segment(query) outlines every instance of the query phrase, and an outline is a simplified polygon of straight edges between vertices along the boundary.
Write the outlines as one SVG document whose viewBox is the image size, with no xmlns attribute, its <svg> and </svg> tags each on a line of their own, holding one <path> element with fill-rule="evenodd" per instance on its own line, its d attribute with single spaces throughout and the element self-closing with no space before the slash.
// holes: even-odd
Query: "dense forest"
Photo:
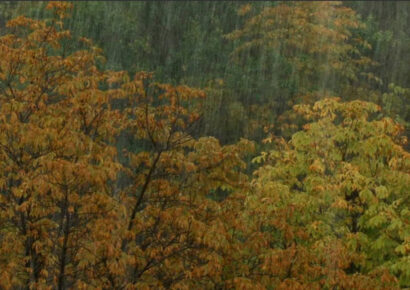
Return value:
<svg viewBox="0 0 410 290">
<path fill-rule="evenodd" d="M 250 3 L 229 1 L 155 2 L 90 1 L 86 2 L 0 2 L 0 289 L 380 289 L 410 289 L 410 157 L 408 139 L 410 132 L 410 3 L 382 1 L 310 2 L 283 1 Z"/>
</svg>

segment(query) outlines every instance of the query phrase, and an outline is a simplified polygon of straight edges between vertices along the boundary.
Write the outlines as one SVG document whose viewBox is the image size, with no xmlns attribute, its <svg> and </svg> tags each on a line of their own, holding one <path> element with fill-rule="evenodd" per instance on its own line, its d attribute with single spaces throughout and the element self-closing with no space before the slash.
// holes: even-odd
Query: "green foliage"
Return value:
<svg viewBox="0 0 410 290">
<path fill-rule="evenodd" d="M 403 87 L 408 87 L 410 82 L 408 61 L 409 63 L 410 53 L 408 49 L 410 45 L 410 29 L 408 24 L 408 20 L 410 13 L 410 4 L 403 2 L 398 2 L 392 3 L 383 1 L 378 3 L 375 2 L 369 3 L 357 1 L 346 1 L 345 5 L 352 8 L 362 16 L 363 21 L 366 25 L 366 29 L 360 33 L 371 45 L 373 49 L 365 54 L 380 64 L 371 70 L 383 81 L 383 88 L 386 89 L 388 84 L 393 83 Z"/>
<path fill-rule="evenodd" d="M 384 93 L 382 96 L 382 100 L 383 108 L 386 114 L 388 115 L 396 121 L 404 125 L 407 133 L 407 137 L 409 137 L 410 127 L 410 88 L 403 88 L 394 84 L 390 84 L 388 92 Z"/>
<path fill-rule="evenodd" d="M 410 156 L 401 146 L 403 139 L 403 127 L 389 118 L 373 119 L 380 108 L 373 104 L 360 101 L 342 103 L 335 99 L 326 99 L 311 106 L 305 105 L 296 106 L 295 110 L 310 121 L 303 130 L 294 134 L 289 142 L 278 143 L 276 149 L 263 154 L 254 160 L 258 162 L 265 160 L 264 165 L 256 171 L 256 177 L 253 182 L 255 188 L 248 198 L 250 206 L 249 219 L 269 230 L 264 233 L 271 250 L 285 255 L 290 248 L 298 246 L 310 253 L 320 250 L 320 246 L 330 242 L 334 245 L 327 253 L 337 260 L 333 255 L 340 255 L 339 250 L 347 255 L 339 266 L 340 274 L 349 275 L 353 280 L 356 275 L 375 275 L 380 271 L 388 270 L 391 274 L 397 277 L 402 286 L 409 286 L 408 268 L 409 264 L 408 253 L 410 240 L 408 187 L 410 187 Z M 320 267 L 320 261 L 312 260 L 315 266 Z"/>
</svg>

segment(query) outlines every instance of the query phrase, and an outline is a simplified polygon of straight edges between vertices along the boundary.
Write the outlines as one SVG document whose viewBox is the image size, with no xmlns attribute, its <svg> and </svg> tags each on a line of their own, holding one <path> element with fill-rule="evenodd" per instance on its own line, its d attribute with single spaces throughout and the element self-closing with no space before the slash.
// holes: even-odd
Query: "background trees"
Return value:
<svg viewBox="0 0 410 290">
<path fill-rule="evenodd" d="M 71 18 L 64 20 L 73 35 L 91 37 L 104 51 L 107 57 L 106 69 L 128 70 L 132 76 L 136 71 L 154 71 L 159 81 L 183 84 L 208 88 L 206 123 L 199 130 L 201 134 L 215 136 L 224 143 L 234 142 L 244 136 L 258 141 L 264 138 L 263 126 L 277 122 L 283 123 L 278 117 L 290 109 L 293 103 L 319 98 L 306 93 L 322 91 L 321 96 L 337 96 L 350 99 L 360 98 L 375 102 L 384 108 L 383 94 L 388 92 L 391 83 L 403 88 L 408 88 L 407 70 L 408 56 L 407 51 L 409 35 L 408 22 L 409 5 L 405 3 L 366 2 L 361 4 L 348 2 L 312 3 L 264 2 L 252 3 L 249 7 L 240 3 L 190 3 L 184 6 L 173 3 L 100 3 L 84 2 L 75 4 Z M 43 8 L 45 3 L 3 3 L 1 18 L 3 22 L 21 13 L 31 17 L 48 17 Z M 277 125 L 275 132 L 290 137 L 294 129 Z M 226 36 L 231 35 L 234 31 L 241 32 L 243 37 L 231 42 Z M 243 52 L 234 60 L 232 52 Z M 226 121 L 226 115 L 230 121 L 224 126 L 217 125 Z M 407 98 L 400 97 L 400 102 L 405 102 Z M 288 28 L 293 30 L 291 34 L 286 34 Z M 269 43 L 269 37 L 278 41 Z M 252 43 L 252 49 L 243 46 Z M 369 60 L 377 65 L 368 66 Z M 258 24 L 267 24 L 255 29 Z M 262 44 L 255 47 L 257 40 Z M 308 51 L 316 49 L 315 54 Z M 408 118 L 401 114 L 401 119 Z"/>
</svg>

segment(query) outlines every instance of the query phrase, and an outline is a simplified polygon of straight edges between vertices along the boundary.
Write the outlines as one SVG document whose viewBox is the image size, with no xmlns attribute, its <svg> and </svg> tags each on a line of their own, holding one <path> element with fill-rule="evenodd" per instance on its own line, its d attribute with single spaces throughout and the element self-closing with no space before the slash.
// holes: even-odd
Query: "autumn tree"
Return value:
<svg viewBox="0 0 410 290">
<path fill-rule="evenodd" d="M 405 287 L 409 285 L 409 230 L 408 189 L 410 184 L 409 165 L 409 154 L 403 148 L 403 127 L 389 118 L 375 119 L 380 109 L 377 105 L 360 101 L 342 103 L 337 99 L 326 99 L 311 106 L 305 105 L 296 106 L 295 111 L 309 120 L 302 131 L 295 133 L 289 142 L 271 136 L 265 141 L 275 143 L 274 149 L 259 156 L 253 161 L 264 165 L 255 172 L 252 189 L 247 201 L 246 215 L 253 232 L 264 246 L 250 247 L 252 260 L 256 270 L 252 275 L 261 275 L 267 285 L 275 285 L 279 288 L 330 288 L 357 289 Z"/>
<path fill-rule="evenodd" d="M 204 92 L 183 86 L 173 86 L 154 82 L 149 74 L 142 73 L 136 75 L 133 81 L 124 82 L 120 79 L 111 79 L 121 87 L 117 93 L 127 97 L 128 101 L 125 112 L 127 120 L 124 126 L 130 136 L 140 143 L 141 149 L 134 152 L 130 149 L 123 152 L 127 160 L 124 165 L 124 171 L 127 184 L 119 196 L 124 212 L 120 227 L 110 238 L 100 242 L 106 246 L 105 250 L 98 253 L 99 259 L 89 261 L 90 275 L 102 285 L 111 288 L 211 288 L 221 283 L 221 275 L 224 256 L 230 251 L 230 233 L 224 222 L 232 213 L 229 209 L 229 202 L 225 202 L 218 198 L 218 192 L 238 190 L 246 185 L 247 177 L 241 172 L 246 165 L 240 157 L 252 150 L 252 144 L 244 140 L 235 145 L 223 146 L 214 138 L 193 138 L 191 134 L 199 119 L 198 101 L 204 97 Z"/>
<path fill-rule="evenodd" d="M 81 39 L 84 49 L 68 54 L 66 46 L 71 34 L 62 27 L 70 7 L 68 3 L 51 2 L 47 7 L 53 11 L 53 19 L 40 21 L 21 17 L 8 22 L 9 34 L 0 38 L 0 169 L 0 285 L 6 289 L 24 287 L 28 289 L 107 288 L 211 288 L 221 284 L 224 259 L 230 252 L 231 229 L 223 222 L 233 219 L 229 193 L 246 187 L 246 177 L 242 172 L 246 165 L 242 160 L 243 154 L 252 150 L 253 145 L 244 139 L 236 145 L 221 146 L 215 138 L 195 138 L 190 135 L 200 117 L 198 106 L 204 95 L 202 91 L 182 86 L 155 83 L 149 74 L 139 72 L 131 81 L 126 73 L 98 70 L 101 53 L 88 39 Z M 134 148 L 116 148 L 116 139 L 121 134 L 127 134 L 139 145 Z"/>
<path fill-rule="evenodd" d="M 0 38 L 0 108 L 1 112 L 0 131 L 0 202 L 1 206 L 0 217 L 1 231 L 0 235 L 1 283 L 4 288 L 22 286 L 32 289 L 41 289 L 53 285 L 60 290 L 72 286 L 75 281 L 83 276 L 78 270 L 84 259 L 80 252 L 91 250 L 96 239 L 95 229 L 114 221 L 117 208 L 113 194 L 112 183 L 120 166 L 116 161 L 116 150 L 110 144 L 118 126 L 119 115 L 109 107 L 112 96 L 100 89 L 100 85 L 109 75 L 98 70 L 96 60 L 99 56 L 99 51 L 91 46 L 66 56 L 63 41 L 70 38 L 70 33 L 62 28 L 62 22 L 71 4 L 53 2 L 47 6 L 54 11 L 54 17 L 48 21 L 39 21 L 19 16 L 7 24 L 10 33 Z"/>
</svg>

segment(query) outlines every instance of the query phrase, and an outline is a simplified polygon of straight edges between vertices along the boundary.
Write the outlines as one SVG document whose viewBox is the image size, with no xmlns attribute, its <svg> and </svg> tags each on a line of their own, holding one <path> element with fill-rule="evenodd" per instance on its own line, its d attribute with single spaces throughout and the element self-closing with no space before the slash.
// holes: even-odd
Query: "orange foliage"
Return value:
<svg viewBox="0 0 410 290">
<path fill-rule="evenodd" d="M 148 73 L 138 73 L 132 81 L 124 72 L 100 71 L 97 64 L 102 54 L 89 40 L 83 39 L 84 49 L 68 54 L 63 40 L 70 38 L 70 32 L 62 29 L 60 20 L 66 16 L 67 3 L 52 3 L 47 6 L 55 12 L 52 21 L 39 21 L 21 17 L 7 23 L 11 33 L 0 38 L 0 268 L 1 286 L 6 289 L 27 286 L 31 289 L 70 288 L 84 289 L 91 287 L 117 289 L 210 287 L 222 283 L 223 258 L 230 249 L 230 229 L 224 222 L 228 218 L 230 202 L 222 204 L 209 198 L 208 195 L 246 188 L 246 176 L 241 172 L 246 165 L 240 158 L 247 152 L 252 150 L 252 144 L 244 139 L 236 145 L 221 146 L 215 138 L 192 138 L 191 133 L 200 119 L 200 111 L 197 107 L 204 96 L 202 91 L 182 86 L 154 83 Z M 116 141 L 120 134 L 126 134 L 145 150 L 117 152 Z M 125 103 L 126 109 L 116 109 Z"/>
</svg>

